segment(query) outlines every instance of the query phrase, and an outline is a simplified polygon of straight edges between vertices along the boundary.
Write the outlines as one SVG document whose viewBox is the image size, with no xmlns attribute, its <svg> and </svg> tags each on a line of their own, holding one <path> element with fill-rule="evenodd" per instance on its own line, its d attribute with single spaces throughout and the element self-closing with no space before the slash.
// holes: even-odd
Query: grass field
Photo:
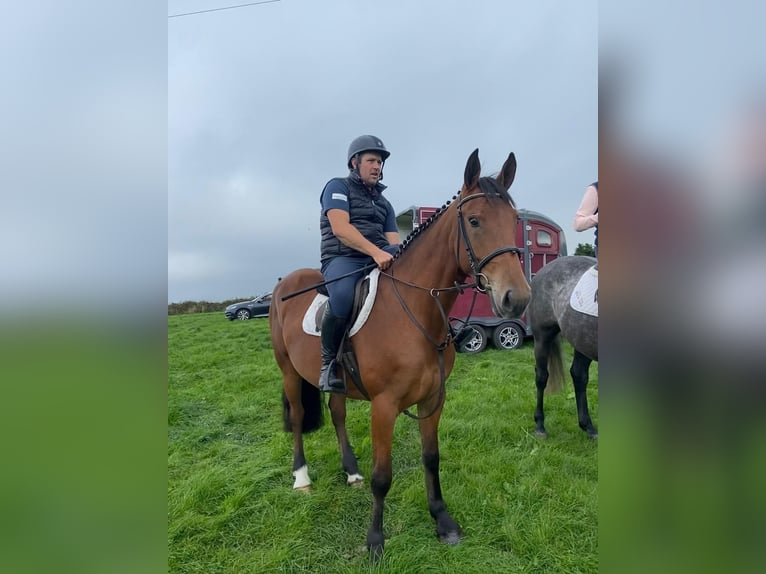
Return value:
<svg viewBox="0 0 766 574">
<path fill-rule="evenodd" d="M 532 345 L 529 341 L 517 351 L 488 350 L 478 355 L 459 355 L 447 385 L 447 399 L 440 425 L 441 478 L 445 502 L 465 534 L 461 544 L 451 547 L 439 543 L 427 508 L 417 423 L 401 415 L 396 424 L 393 448 L 393 483 L 384 509 L 385 555 L 377 565 L 372 565 L 363 549 L 371 516 L 372 498 L 368 482 L 361 488 L 346 487 L 334 431 L 328 415 L 323 428 L 305 438 L 306 454 L 314 487 L 310 494 L 292 492 L 292 438 L 282 430 L 281 377 L 271 352 L 267 319 L 229 322 L 219 313 L 168 316 L 168 571 L 176 573 L 311 572 L 473 573 L 522 572 L 559 573 L 596 572 L 598 568 L 598 446 L 578 428 L 571 380 L 562 393 L 546 397 L 547 441 L 533 436 L 535 396 Z M 348 402 L 348 431 L 365 479 L 370 477 L 369 403 Z M 598 426 L 598 372 L 594 362 L 588 391 L 594 425 Z M 565 362 L 571 359 L 571 348 L 565 347 Z"/>
</svg>

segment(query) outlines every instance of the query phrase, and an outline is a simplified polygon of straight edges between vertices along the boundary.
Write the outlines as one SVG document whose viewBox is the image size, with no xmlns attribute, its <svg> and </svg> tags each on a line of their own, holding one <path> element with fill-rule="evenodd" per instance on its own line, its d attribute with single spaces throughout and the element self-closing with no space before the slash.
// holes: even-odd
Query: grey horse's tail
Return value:
<svg viewBox="0 0 766 574">
<path fill-rule="evenodd" d="M 555 336 L 551 343 L 548 355 L 548 362 L 547 366 L 549 375 L 546 388 L 549 392 L 554 393 L 559 391 L 563 388 L 564 376 L 561 337 L 560 333 Z"/>
</svg>

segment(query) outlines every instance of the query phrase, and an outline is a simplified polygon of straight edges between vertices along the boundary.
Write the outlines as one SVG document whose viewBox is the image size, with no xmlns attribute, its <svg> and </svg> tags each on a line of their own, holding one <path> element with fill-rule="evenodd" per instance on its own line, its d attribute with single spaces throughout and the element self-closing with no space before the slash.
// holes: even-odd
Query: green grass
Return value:
<svg viewBox="0 0 766 574">
<path fill-rule="evenodd" d="M 446 504 L 465 532 L 463 541 L 453 548 L 439 543 L 427 508 L 417 422 L 401 415 L 396 424 L 393 449 L 393 484 L 386 501 L 384 520 L 386 544 L 383 560 L 372 566 L 363 548 L 371 516 L 372 498 L 368 482 L 361 488 L 347 488 L 330 416 L 321 430 L 305 437 L 305 448 L 314 490 L 309 494 L 292 492 L 292 438 L 282 431 L 281 377 L 271 352 L 267 319 L 229 322 L 220 312 L 168 317 L 168 517 L 169 571 L 174 573 L 319 572 L 467 573 L 525 572 L 556 573 L 596 572 L 598 568 L 598 446 L 578 428 L 571 380 L 562 393 L 546 397 L 547 441 L 533 436 L 535 398 L 533 353 L 530 341 L 516 351 L 489 350 L 477 355 L 459 355 L 447 385 L 447 399 L 440 425 L 441 482 Z M 365 479 L 370 477 L 369 402 L 348 401 L 348 431 Z M 598 373 L 594 363 L 588 393 L 594 424 L 598 423 Z M 566 361 L 571 360 L 571 348 L 565 347 Z"/>
</svg>

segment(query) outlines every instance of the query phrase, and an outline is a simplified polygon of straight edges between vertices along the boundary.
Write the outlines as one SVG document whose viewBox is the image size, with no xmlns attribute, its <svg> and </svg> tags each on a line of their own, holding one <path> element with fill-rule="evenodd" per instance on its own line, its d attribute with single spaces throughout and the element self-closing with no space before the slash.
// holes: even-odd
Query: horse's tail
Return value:
<svg viewBox="0 0 766 574">
<path fill-rule="evenodd" d="M 549 392 L 554 393 L 559 391 L 563 388 L 564 376 L 561 337 L 560 332 L 552 340 L 548 355 L 548 373 L 549 375 L 546 387 Z"/>
<path fill-rule="evenodd" d="M 302 433 L 309 433 L 319 429 L 323 423 L 323 413 L 321 393 L 318 388 L 310 384 L 304 379 L 301 380 L 301 401 L 304 412 L 302 428 Z M 290 416 L 290 405 L 284 390 L 283 392 L 283 410 L 284 432 L 293 432 Z"/>
</svg>

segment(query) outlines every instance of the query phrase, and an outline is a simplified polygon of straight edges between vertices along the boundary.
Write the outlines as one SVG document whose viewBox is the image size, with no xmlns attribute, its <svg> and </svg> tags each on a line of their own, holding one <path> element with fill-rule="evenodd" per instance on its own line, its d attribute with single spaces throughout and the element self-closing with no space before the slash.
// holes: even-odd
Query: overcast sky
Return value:
<svg viewBox="0 0 766 574">
<path fill-rule="evenodd" d="M 297 268 L 319 266 L 319 195 L 327 179 L 346 175 L 346 149 L 353 138 L 366 132 L 379 136 L 392 153 L 384 169 L 387 196 L 397 213 L 413 205 L 441 205 L 458 191 L 468 155 L 478 147 L 485 175 L 497 172 L 510 151 L 517 155 L 518 172 L 510 192 L 520 207 L 545 213 L 563 227 L 571 254 L 578 243 L 593 242 L 592 230 L 576 234 L 571 223 L 585 187 L 597 177 L 597 3 L 443 1 L 283 0 L 266 4 L 168 19 L 168 302 L 241 298 L 271 290 L 277 279 Z M 168 14 L 175 14 L 236 4 L 236 2 L 168 1 Z"/>
</svg>

